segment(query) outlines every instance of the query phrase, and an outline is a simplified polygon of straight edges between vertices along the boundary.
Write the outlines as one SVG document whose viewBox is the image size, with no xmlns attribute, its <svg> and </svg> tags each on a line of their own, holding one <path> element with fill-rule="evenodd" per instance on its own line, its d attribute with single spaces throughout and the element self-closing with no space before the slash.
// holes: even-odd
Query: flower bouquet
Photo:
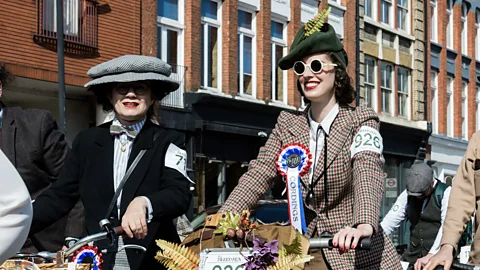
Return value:
<svg viewBox="0 0 480 270">
<path fill-rule="evenodd" d="M 192 237 L 181 245 L 172 243 L 162 240 L 157 240 L 156 243 L 160 249 L 157 253 L 155 258 L 168 269 L 206 269 L 205 262 L 207 261 L 208 251 L 215 250 L 225 250 L 225 246 L 221 246 L 225 241 L 235 244 L 235 249 L 227 249 L 235 254 L 237 260 L 241 260 L 242 268 L 234 268 L 236 269 L 259 270 L 278 270 L 301 269 L 305 263 L 314 258 L 311 256 L 307 255 L 308 247 L 308 239 L 297 232 L 290 226 L 284 226 L 276 224 L 261 225 L 251 220 L 249 211 L 243 211 L 240 214 L 224 213 L 218 223 L 215 230 L 212 233 L 217 237 L 221 237 L 222 241 L 217 241 L 213 247 L 201 247 L 196 250 L 187 246 L 192 244 L 194 238 L 202 243 L 203 235 L 198 238 Z M 213 269 L 224 269 L 222 267 Z"/>
</svg>

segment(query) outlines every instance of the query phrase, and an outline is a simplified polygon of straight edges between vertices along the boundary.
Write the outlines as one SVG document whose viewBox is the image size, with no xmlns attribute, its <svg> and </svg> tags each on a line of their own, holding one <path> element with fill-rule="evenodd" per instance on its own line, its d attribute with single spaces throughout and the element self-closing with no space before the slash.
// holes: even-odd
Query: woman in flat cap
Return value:
<svg viewBox="0 0 480 270">
<path fill-rule="evenodd" d="M 175 131 L 164 129 L 152 122 L 154 103 L 179 87 L 178 83 L 170 78 L 171 69 L 169 65 L 155 57 L 127 55 L 100 64 L 90 69 L 87 73 L 93 80 L 85 85 L 97 96 L 98 103 L 102 105 L 104 110 L 115 112 L 113 121 L 82 131 L 76 138 L 58 180 L 34 202 L 34 215 L 30 234 L 34 233 L 51 224 L 66 214 L 80 198 L 85 206 L 85 230 L 88 235 L 100 232 L 99 222 L 107 218 L 113 226 L 122 226 L 126 233 L 114 247 L 108 247 L 109 241 L 101 241 L 96 244 L 100 250 L 109 249 L 103 255 L 103 269 L 162 269 L 161 265 L 154 259 L 157 249 L 154 240 L 161 239 L 173 242 L 181 242 L 172 221 L 186 212 L 190 204 L 191 196 L 186 168 L 187 153 L 184 149 L 184 137 Z M 121 248 L 129 243 L 146 247 L 147 252 Z M 114 195 L 118 189 L 119 197 L 115 200 Z M 125 181 L 122 190 L 121 181 Z"/>
<path fill-rule="evenodd" d="M 298 79 L 298 89 L 308 105 L 303 112 L 295 112 L 283 111 L 278 118 L 277 123 L 264 147 L 260 149 L 258 157 L 250 163 L 249 169 L 240 179 L 238 184 L 219 212 L 232 211 L 237 212 L 251 208 L 272 185 L 275 177 L 279 174 L 285 177 L 291 224 L 299 231 L 311 237 L 318 237 L 323 232 L 330 232 L 334 234 L 333 243 L 339 249 L 327 250 L 314 254 L 315 258 L 305 269 L 402 269 L 399 259 L 391 242 L 385 235 L 379 225 L 380 207 L 384 192 L 384 174 L 381 168 L 384 164 L 382 138 L 379 132 L 380 121 L 376 113 L 371 109 L 362 106 L 354 108 L 349 105 L 355 100 L 355 90 L 347 73 L 348 57 L 332 26 L 324 22 L 329 10 L 322 12 L 309 22 L 296 34 L 289 53 L 279 61 L 279 67 L 285 70 L 292 68 Z M 354 250 L 360 238 L 372 237 L 371 249 L 367 251 Z"/>
</svg>

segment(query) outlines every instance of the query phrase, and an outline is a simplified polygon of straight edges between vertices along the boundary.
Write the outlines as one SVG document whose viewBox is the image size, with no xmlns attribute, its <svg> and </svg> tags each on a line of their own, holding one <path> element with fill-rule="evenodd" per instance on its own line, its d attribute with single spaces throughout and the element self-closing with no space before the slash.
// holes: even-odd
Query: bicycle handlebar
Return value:
<svg viewBox="0 0 480 270">
<path fill-rule="evenodd" d="M 450 269 L 453 270 L 480 270 L 480 266 L 469 265 L 455 262 L 451 265 Z M 437 270 L 444 270 L 444 267 L 442 266 L 438 266 L 434 269 Z"/>
<path fill-rule="evenodd" d="M 333 242 L 333 237 L 328 237 L 311 238 L 310 241 L 310 249 L 320 249 L 327 248 L 331 249 L 333 248 L 337 248 L 339 247 L 334 247 Z M 363 238 L 359 240 L 358 245 L 354 248 L 357 250 L 369 250 L 371 247 L 371 238 L 369 237 L 367 238 Z"/>
</svg>

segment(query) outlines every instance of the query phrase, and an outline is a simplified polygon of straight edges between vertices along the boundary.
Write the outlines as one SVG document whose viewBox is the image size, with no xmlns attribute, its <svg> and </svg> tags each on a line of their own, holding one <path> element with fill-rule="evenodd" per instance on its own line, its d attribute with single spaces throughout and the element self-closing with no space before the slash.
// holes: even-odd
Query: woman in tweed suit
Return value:
<svg viewBox="0 0 480 270">
<path fill-rule="evenodd" d="M 298 88 L 308 105 L 304 112 L 282 112 L 265 146 L 260 149 L 257 159 L 252 161 L 248 170 L 240 179 L 238 184 L 220 211 L 238 211 L 251 208 L 272 185 L 272 181 L 278 174 L 276 162 L 281 149 L 287 144 L 299 143 L 308 147 L 313 157 L 310 172 L 301 177 L 301 183 L 308 236 L 315 237 L 326 231 L 335 233 L 334 243 L 339 249 L 323 251 L 321 255 L 317 253 L 313 262 L 306 269 L 402 269 L 399 258 L 391 242 L 385 235 L 379 225 L 380 209 L 384 191 L 384 175 L 382 168 L 384 161 L 382 154 L 382 139 L 379 132 L 379 118 L 372 109 L 361 107 L 353 108 L 348 105 L 355 100 L 355 91 L 346 72 L 348 61 L 347 55 L 332 26 L 318 20 L 322 16 L 318 16 L 298 32 L 291 46 L 289 54 L 280 60 L 279 65 L 282 69 L 293 68 L 298 77 Z M 368 251 L 353 250 L 360 238 L 372 236 L 372 249 Z M 308 31 L 313 28 L 318 31 Z"/>
</svg>

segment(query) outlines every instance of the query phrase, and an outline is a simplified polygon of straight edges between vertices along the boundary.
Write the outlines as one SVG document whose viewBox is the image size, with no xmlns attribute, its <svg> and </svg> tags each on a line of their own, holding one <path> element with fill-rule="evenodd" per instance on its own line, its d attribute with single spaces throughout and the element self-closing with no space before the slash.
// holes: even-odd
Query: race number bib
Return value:
<svg viewBox="0 0 480 270">
<path fill-rule="evenodd" d="M 357 153 L 364 151 L 371 151 L 382 155 L 383 149 L 383 140 L 378 130 L 367 126 L 362 126 L 358 132 L 355 136 L 352 144 L 350 148 L 351 152 L 352 159 Z"/>
<path fill-rule="evenodd" d="M 186 163 L 187 165 L 187 155 L 186 151 L 171 143 L 168 148 L 166 153 L 165 160 L 165 166 L 172 169 L 176 170 L 179 172 L 191 182 L 193 183 L 193 181 L 188 177 L 187 172 Z"/>
<path fill-rule="evenodd" d="M 244 270 L 245 268 L 244 264 L 246 261 L 245 257 L 249 256 L 251 254 L 245 249 L 240 253 L 239 248 L 221 249 L 214 248 L 209 250 L 203 250 L 200 254 L 200 270 Z"/>
</svg>

